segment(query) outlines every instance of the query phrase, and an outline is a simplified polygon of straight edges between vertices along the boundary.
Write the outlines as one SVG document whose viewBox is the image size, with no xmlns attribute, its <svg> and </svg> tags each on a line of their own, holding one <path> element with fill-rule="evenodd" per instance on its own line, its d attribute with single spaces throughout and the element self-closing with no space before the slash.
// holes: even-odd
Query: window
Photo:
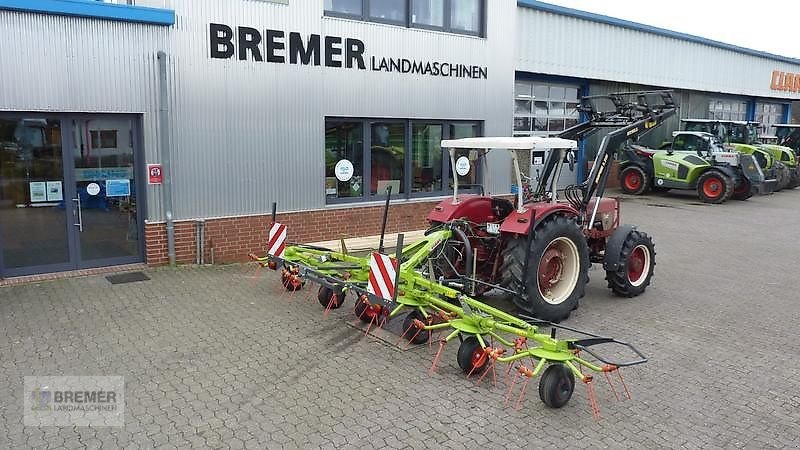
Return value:
<svg viewBox="0 0 800 450">
<path fill-rule="evenodd" d="M 456 30 L 460 30 L 479 34 L 481 25 L 481 0 L 451 0 L 451 8 L 450 13 L 451 27 Z"/>
<path fill-rule="evenodd" d="M 421 25 L 435 27 L 444 27 L 444 0 L 412 0 L 412 6 L 411 23 L 415 25 Z"/>
<path fill-rule="evenodd" d="M 755 121 L 759 122 L 758 131 L 758 135 L 770 135 L 774 134 L 773 124 L 782 123 L 783 121 L 783 115 L 784 105 L 775 103 L 756 103 L 756 110 Z"/>
<path fill-rule="evenodd" d="M 405 123 L 381 123 L 371 124 L 371 194 L 382 194 L 386 192 L 386 188 L 391 184 L 393 195 L 405 193 L 404 163 L 405 159 Z"/>
<path fill-rule="evenodd" d="M 579 123 L 578 100 L 578 86 L 555 85 L 518 80 L 515 84 L 514 115 L 514 134 L 518 136 L 525 136 L 532 135 L 545 136 L 557 134 Z"/>
<path fill-rule="evenodd" d="M 414 123 L 412 127 L 412 192 L 434 192 L 442 190 L 443 159 L 442 150 L 440 146 L 443 134 L 443 126 L 439 124 L 432 124 Z"/>
<path fill-rule="evenodd" d="M 362 0 L 325 0 L 324 5 L 325 11 L 347 15 L 354 15 L 361 16 L 363 13 L 362 6 Z"/>
<path fill-rule="evenodd" d="M 370 18 L 374 20 L 405 24 L 407 14 L 406 7 L 406 0 L 369 0 L 369 12 Z"/>
<path fill-rule="evenodd" d="M 326 204 L 368 200 L 385 195 L 387 186 L 392 186 L 392 198 L 404 198 L 448 195 L 451 182 L 449 158 L 440 147 L 441 140 L 480 136 L 481 124 L 476 122 L 467 122 L 424 120 L 326 118 L 325 129 L 325 188 Z M 479 179 L 479 171 L 475 170 L 462 180 L 461 184 L 476 184 Z"/>
<path fill-rule="evenodd" d="M 711 100 L 709 103 L 708 119 L 725 120 L 746 120 L 747 114 L 747 102 L 728 100 Z"/>
<path fill-rule="evenodd" d="M 331 16 L 437 30 L 451 33 L 483 36 L 485 20 L 485 0 L 324 0 L 324 6 L 325 14 Z"/>
<path fill-rule="evenodd" d="M 359 121 L 326 121 L 325 150 L 325 191 L 327 199 L 338 198 L 361 197 L 363 193 L 363 123 Z M 336 165 L 341 161 L 348 161 L 353 167 L 352 173 L 347 181 L 339 181 L 336 176 Z"/>
</svg>

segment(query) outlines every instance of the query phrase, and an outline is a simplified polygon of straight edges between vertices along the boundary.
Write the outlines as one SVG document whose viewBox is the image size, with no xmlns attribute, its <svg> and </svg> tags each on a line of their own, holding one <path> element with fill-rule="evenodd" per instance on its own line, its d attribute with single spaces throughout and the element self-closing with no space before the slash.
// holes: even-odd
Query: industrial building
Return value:
<svg viewBox="0 0 800 450">
<path fill-rule="evenodd" d="M 674 89 L 682 117 L 758 120 L 765 125 L 791 120 L 791 102 L 800 98 L 800 61 L 636 23 L 527 0 L 144 0 L 107 2 L 87 0 L 0 0 L 0 23 L 5 34 L 0 51 L 0 278 L 139 262 L 153 264 L 243 260 L 249 252 L 263 252 L 273 201 L 292 241 L 305 242 L 377 234 L 386 188 L 392 187 L 389 232 L 424 228 L 427 212 L 451 191 L 450 162 L 439 147 L 441 139 L 485 135 L 544 135 L 558 132 L 581 120 L 575 108 L 580 95 L 655 88 Z M 511 192 L 510 155 L 490 152 L 485 165 L 473 165 L 460 182 L 499 196 Z M 579 164 L 566 183 L 581 180 L 594 143 L 582 143 Z M 677 119 L 646 138 L 659 141 L 679 125 Z"/>
</svg>

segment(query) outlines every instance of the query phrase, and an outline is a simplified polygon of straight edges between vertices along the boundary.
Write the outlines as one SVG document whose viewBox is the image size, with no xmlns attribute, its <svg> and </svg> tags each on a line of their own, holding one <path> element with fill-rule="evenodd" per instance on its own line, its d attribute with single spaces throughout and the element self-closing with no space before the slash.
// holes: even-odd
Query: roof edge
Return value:
<svg viewBox="0 0 800 450">
<path fill-rule="evenodd" d="M 700 44 L 754 56 L 791 64 L 800 65 L 800 59 L 788 57 L 767 52 L 752 49 L 680 32 L 604 15 L 551 4 L 535 0 L 517 0 L 517 5 L 519 6 L 571 17 L 630 29 Z"/>
</svg>

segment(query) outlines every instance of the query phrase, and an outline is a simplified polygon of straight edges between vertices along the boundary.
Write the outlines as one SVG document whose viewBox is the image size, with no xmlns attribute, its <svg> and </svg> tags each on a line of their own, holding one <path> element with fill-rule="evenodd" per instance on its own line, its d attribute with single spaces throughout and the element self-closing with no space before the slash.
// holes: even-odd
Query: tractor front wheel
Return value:
<svg viewBox="0 0 800 450">
<path fill-rule="evenodd" d="M 540 398 L 544 404 L 551 408 L 557 409 L 566 405 L 569 401 L 574 391 L 575 383 L 575 377 L 571 370 L 563 364 L 558 363 L 556 364 L 551 364 L 543 373 L 539 383 L 539 394 Z"/>
<path fill-rule="evenodd" d="M 634 165 L 630 165 L 622 170 L 620 174 L 620 183 L 622 191 L 627 194 L 636 195 L 644 194 L 648 189 L 650 182 L 649 176 L 647 174 L 641 167 Z"/>
<path fill-rule="evenodd" d="M 488 361 L 488 357 L 484 349 L 480 344 L 478 340 L 475 336 L 470 336 L 462 341 L 457 354 L 457 361 L 461 369 L 466 373 L 475 373 L 484 368 Z"/>
<path fill-rule="evenodd" d="M 514 298 L 514 303 L 519 309 L 540 319 L 555 322 L 565 319 L 578 305 L 579 300 L 584 295 L 590 265 L 588 245 L 581 229 L 572 218 L 561 215 L 554 215 L 544 219 L 535 229 L 530 249 L 526 248 L 528 241 L 527 236 L 508 240 L 503 253 L 503 264 L 501 268 L 501 282 L 505 287 L 519 293 Z M 527 273 L 523 273 L 527 261 Z"/>
<path fill-rule="evenodd" d="M 623 244 L 619 257 L 619 262 L 615 270 L 606 270 L 606 277 L 608 286 L 616 295 L 629 298 L 637 296 L 644 292 L 651 281 L 653 275 L 655 263 L 655 249 L 651 238 L 646 233 L 636 230 L 629 232 Z"/>
<path fill-rule="evenodd" d="M 777 183 L 776 192 L 784 189 L 789 187 L 791 180 L 791 173 L 789 168 L 783 163 L 779 161 L 775 161 L 774 165 L 775 164 L 777 176 Z"/>
<path fill-rule="evenodd" d="M 717 170 L 710 170 L 699 176 L 697 183 L 697 189 L 699 197 L 703 202 L 717 204 L 723 203 L 729 199 L 733 192 L 732 180 L 728 176 Z"/>
<path fill-rule="evenodd" d="M 325 286 L 320 286 L 318 293 L 318 301 L 324 308 L 329 309 L 336 309 L 340 308 L 343 304 L 345 299 L 345 293 L 340 289 L 332 289 Z M 336 298 L 334 300 L 334 294 Z"/>
</svg>

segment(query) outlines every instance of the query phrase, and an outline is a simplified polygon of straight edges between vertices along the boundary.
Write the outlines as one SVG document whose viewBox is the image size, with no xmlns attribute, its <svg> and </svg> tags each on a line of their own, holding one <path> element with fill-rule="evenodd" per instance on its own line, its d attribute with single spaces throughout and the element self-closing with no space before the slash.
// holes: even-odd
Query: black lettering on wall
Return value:
<svg viewBox="0 0 800 450">
<path fill-rule="evenodd" d="M 363 55 L 365 48 L 364 44 L 361 40 L 348 38 L 345 42 L 346 42 L 346 68 L 353 68 L 353 60 L 357 61 L 359 69 L 364 70 L 366 67 L 364 63 Z"/>
<path fill-rule="evenodd" d="M 304 46 L 304 42 L 302 37 L 299 33 L 293 32 L 289 36 L 289 46 L 290 64 L 297 64 L 299 60 L 304 65 L 310 65 L 312 56 L 313 56 L 314 66 L 320 66 L 320 36 L 316 34 L 312 34 L 309 38 L 307 46 Z"/>
<path fill-rule="evenodd" d="M 330 67 L 342 67 L 342 62 L 333 58 L 342 55 L 342 48 L 335 46 L 341 44 L 342 40 L 340 37 L 326 36 L 325 39 L 325 66 Z"/>
<path fill-rule="evenodd" d="M 210 23 L 210 42 L 211 58 L 222 59 L 230 59 L 234 54 L 235 50 L 232 42 L 233 34 L 233 30 L 227 26 L 222 24 Z"/>
<path fill-rule="evenodd" d="M 284 37 L 284 32 L 277 30 L 266 30 L 266 46 L 267 62 L 274 63 L 285 63 L 285 56 L 276 54 L 276 50 L 285 50 L 285 43 L 282 41 Z"/>
<path fill-rule="evenodd" d="M 260 50 L 258 46 L 261 44 L 262 37 L 258 30 L 247 27 L 238 27 L 239 60 L 247 60 L 247 51 L 251 52 L 255 61 L 264 61 Z"/>
</svg>

